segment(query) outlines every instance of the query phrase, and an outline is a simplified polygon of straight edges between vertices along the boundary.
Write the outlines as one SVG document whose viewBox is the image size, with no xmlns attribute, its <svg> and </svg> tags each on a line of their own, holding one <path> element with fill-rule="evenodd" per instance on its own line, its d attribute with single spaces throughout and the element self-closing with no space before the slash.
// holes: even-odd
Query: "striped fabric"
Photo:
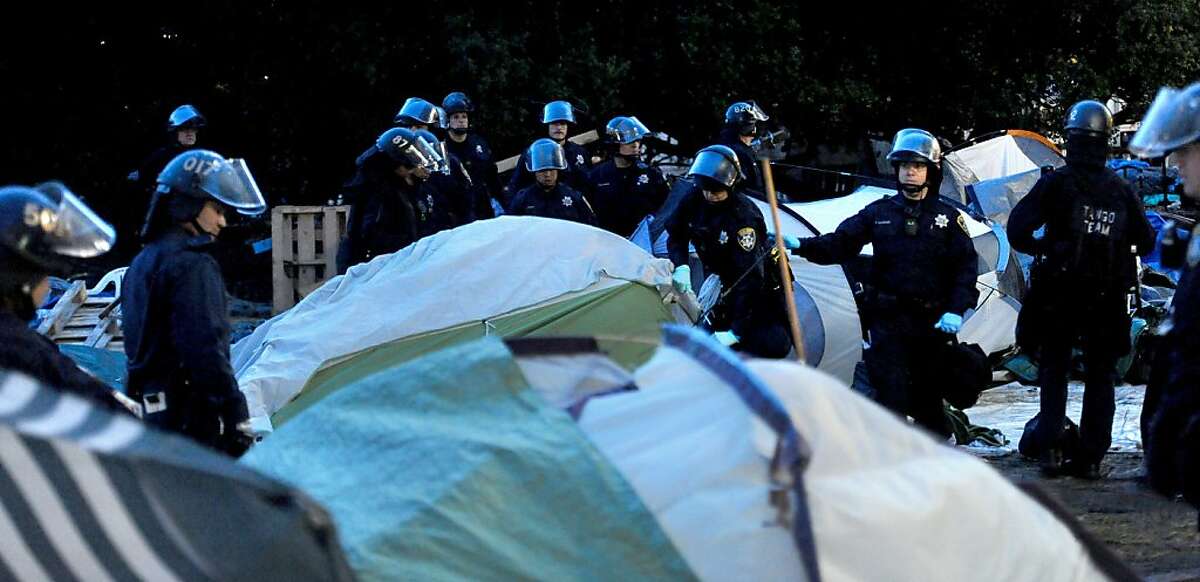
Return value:
<svg viewBox="0 0 1200 582">
<path fill-rule="evenodd" d="M 134 418 L 110 413 L 75 396 L 44 387 L 23 375 L 0 372 L 0 580 L 165 581 L 259 579 L 268 574 L 294 580 L 347 580 L 349 575 L 326 512 L 280 485 L 184 439 L 150 430 Z M 280 524 L 295 525 L 292 531 L 277 529 Z"/>
</svg>

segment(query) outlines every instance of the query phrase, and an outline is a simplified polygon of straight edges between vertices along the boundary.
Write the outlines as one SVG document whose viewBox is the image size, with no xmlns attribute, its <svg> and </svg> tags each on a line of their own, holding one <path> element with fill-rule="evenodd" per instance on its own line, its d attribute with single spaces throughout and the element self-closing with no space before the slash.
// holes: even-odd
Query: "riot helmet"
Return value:
<svg viewBox="0 0 1200 582">
<path fill-rule="evenodd" d="M 168 117 L 167 132 L 175 132 L 182 129 L 198 129 L 206 126 L 206 118 L 193 106 L 189 104 L 178 106 Z"/>
<path fill-rule="evenodd" d="M 730 191 L 741 181 L 745 179 L 740 163 L 734 151 L 727 146 L 719 145 L 713 145 L 700 149 L 687 173 L 689 177 L 695 176 L 707 190 L 715 190 L 722 189 Z"/>
<path fill-rule="evenodd" d="M 158 177 L 158 183 L 142 232 L 143 237 L 151 236 L 153 230 L 160 226 L 164 215 L 171 223 L 188 222 L 193 223 L 207 201 L 212 201 L 246 215 L 260 215 L 266 208 L 266 203 L 245 161 L 241 159 L 226 159 L 214 151 L 197 149 L 181 153 L 168 163 Z"/>
<path fill-rule="evenodd" d="M 447 114 L 462 113 L 473 113 L 475 110 L 472 102 L 468 96 L 462 92 L 452 92 L 445 97 L 441 105 Z"/>
<path fill-rule="evenodd" d="M 770 119 L 754 100 L 741 102 L 737 102 L 729 106 L 725 112 L 725 124 L 738 130 L 739 135 L 751 136 L 757 134 L 757 124 Z"/>
<path fill-rule="evenodd" d="M 1068 134 L 1077 133 L 1106 138 L 1111 133 L 1113 122 L 1112 115 L 1106 106 L 1098 101 L 1086 100 L 1074 104 L 1069 111 L 1065 121 L 1064 128 Z"/>
<path fill-rule="evenodd" d="M 394 123 L 406 127 L 421 125 L 432 127 L 441 127 L 437 106 L 423 99 L 416 97 L 409 97 L 394 118 Z"/>
<path fill-rule="evenodd" d="M 576 120 L 573 107 L 569 102 L 560 100 L 548 103 L 543 107 L 542 123 L 546 124 L 558 122 L 563 122 L 571 124 L 575 124 Z"/>
<path fill-rule="evenodd" d="M 419 148 L 423 151 L 432 152 L 431 156 L 435 165 L 429 170 L 446 174 L 450 174 L 449 159 L 445 143 L 439 140 L 431 131 L 425 130 L 417 130 L 413 132 L 417 139 Z"/>
<path fill-rule="evenodd" d="M 1144 117 L 1138 130 L 1131 140 L 1128 147 L 1131 152 L 1142 157 L 1162 157 L 1191 144 L 1200 142 L 1200 83 L 1195 83 L 1183 89 L 1177 89 L 1170 87 L 1162 87 Z"/>
<path fill-rule="evenodd" d="M 564 151 L 561 145 L 548 138 L 542 138 L 533 142 L 527 151 L 526 162 L 526 169 L 531 172 L 535 172 L 552 169 L 561 171 L 568 168 Z"/>
<path fill-rule="evenodd" d="M 613 145 L 629 144 L 641 140 L 652 132 L 635 117 L 618 116 L 609 121 L 606 127 L 604 136 L 606 143 Z"/>
</svg>

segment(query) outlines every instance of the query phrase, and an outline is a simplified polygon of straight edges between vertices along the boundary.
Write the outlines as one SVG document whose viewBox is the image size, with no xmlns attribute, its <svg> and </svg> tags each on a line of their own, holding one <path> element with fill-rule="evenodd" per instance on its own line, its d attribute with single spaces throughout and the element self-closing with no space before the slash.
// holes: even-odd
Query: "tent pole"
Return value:
<svg viewBox="0 0 1200 582">
<path fill-rule="evenodd" d="M 779 257 L 777 262 L 784 288 L 789 323 L 796 357 L 799 362 L 806 363 L 806 357 L 795 302 L 787 251 L 784 245 L 776 191 L 774 185 L 770 160 L 765 157 L 761 159 L 765 185 L 771 210 L 775 236 L 774 245 Z"/>
</svg>

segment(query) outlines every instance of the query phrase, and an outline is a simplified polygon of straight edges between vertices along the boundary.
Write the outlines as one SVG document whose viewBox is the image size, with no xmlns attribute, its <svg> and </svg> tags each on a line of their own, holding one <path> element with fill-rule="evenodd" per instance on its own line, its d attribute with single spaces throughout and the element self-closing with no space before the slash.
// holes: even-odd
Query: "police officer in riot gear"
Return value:
<svg viewBox="0 0 1200 582">
<path fill-rule="evenodd" d="M 586 149 L 568 140 L 569 131 L 572 125 L 577 124 L 573 106 L 565 101 L 554 101 L 544 105 L 542 123 L 546 125 L 549 138 L 562 147 L 567 167 L 561 173 L 558 181 L 567 183 L 582 194 L 588 194 L 588 177 L 591 167 L 591 158 Z M 505 192 L 506 200 L 502 200 L 502 205 L 517 193 L 535 182 L 534 177 L 528 170 L 527 151 L 515 167 Z"/>
<path fill-rule="evenodd" d="M 475 204 L 471 197 L 475 194 L 474 185 L 468 172 L 459 159 L 448 151 L 445 142 L 441 141 L 429 130 L 414 130 L 416 135 L 430 145 L 436 154 L 435 161 L 436 168 L 427 179 L 439 195 L 434 204 L 437 208 L 444 212 L 441 218 L 446 224 L 446 229 L 472 222 L 476 219 L 474 212 Z"/>
<path fill-rule="evenodd" d="M 62 184 L 52 182 L 33 187 L 11 186 L 0 188 L 0 368 L 23 373 L 49 386 L 81 395 L 112 410 L 122 410 L 111 388 L 83 371 L 50 340 L 30 329 L 28 324 L 49 293 L 49 275 L 67 275 L 71 260 L 96 257 L 108 251 L 116 239 L 111 226 L 100 219 Z"/>
<path fill-rule="evenodd" d="M 447 115 L 446 121 L 447 137 L 444 143 L 448 152 L 459 159 L 469 174 L 472 185 L 471 194 L 472 214 L 476 220 L 495 216 L 491 201 L 500 199 L 501 187 L 493 154 L 487 142 L 472 126 L 472 116 L 475 111 L 474 106 L 470 99 L 462 92 L 454 92 L 447 95 L 441 104 Z"/>
<path fill-rule="evenodd" d="M 797 241 L 794 253 L 817 264 L 845 263 L 857 257 L 865 245 L 873 244 L 867 300 L 870 347 L 864 355 L 869 379 L 880 404 L 901 415 L 911 416 L 918 424 L 943 437 L 951 435 L 942 404 L 947 374 L 937 356 L 940 346 L 960 330 L 965 313 L 976 305 L 977 256 L 960 211 L 937 196 L 942 178 L 940 144 L 930 133 L 916 128 L 898 131 L 888 158 L 896 172 L 898 194 L 874 202 L 840 224 L 833 233 Z"/>
<path fill-rule="evenodd" d="M 1147 389 L 1146 406 L 1150 408 L 1149 430 L 1143 436 L 1149 482 L 1156 489 L 1167 495 L 1181 494 L 1194 506 L 1200 508 L 1200 272 L 1200 227 L 1192 231 L 1184 259 L 1184 273 L 1179 282 L 1165 328 L 1167 354 L 1154 365 L 1166 365 L 1164 370 L 1156 370 Z M 1182 89 L 1162 88 L 1146 114 L 1138 131 L 1129 143 L 1129 151 L 1144 157 L 1169 156 L 1178 166 L 1185 196 L 1200 200 L 1200 82 Z M 1151 389 L 1161 394 L 1157 406 L 1151 406 Z"/>
<path fill-rule="evenodd" d="M 144 405 L 146 422 L 165 430 L 175 431 L 230 455 L 239 456 L 249 446 L 247 405 L 230 367 L 230 332 L 225 287 L 217 261 L 209 254 L 231 211 L 251 215 L 263 213 L 267 206 L 247 166 L 241 159 L 226 159 L 215 152 L 198 149 L 182 153 L 165 166 L 158 179 L 159 185 L 146 218 L 142 237 L 149 241 L 126 272 L 122 295 L 129 395 Z"/>
<path fill-rule="evenodd" d="M 606 127 L 604 141 L 612 151 L 612 158 L 592 170 L 589 177 L 591 188 L 589 199 L 593 204 L 600 227 L 627 238 L 632 235 L 643 218 L 658 211 L 665 200 L 669 189 L 661 173 L 641 160 L 641 141 L 650 134 L 649 129 L 636 118 L 619 116 L 612 119 Z"/>
<path fill-rule="evenodd" d="M 166 164 L 180 153 L 197 147 L 199 131 L 207 126 L 207 120 L 194 106 L 186 104 L 178 107 L 169 115 L 166 127 L 166 143 L 154 150 L 127 178 L 134 183 L 138 196 L 135 200 L 116 208 L 118 220 L 117 225 L 118 231 L 125 234 L 119 238 L 118 254 L 127 254 L 130 259 L 138 250 L 134 245 L 137 240 L 136 234 L 142 224 L 142 219 L 157 186 L 156 178 Z"/>
<path fill-rule="evenodd" d="M 592 208 L 587 199 L 581 193 L 558 179 L 568 166 L 562 147 L 553 140 L 544 138 L 534 142 L 524 154 L 527 170 L 535 177 L 536 183 L 520 191 L 513 197 L 509 210 L 509 214 L 539 216 L 573 221 L 595 226 L 596 218 Z"/>
<path fill-rule="evenodd" d="M 447 214 L 441 206 L 441 196 L 426 180 L 439 169 L 435 148 L 408 128 L 394 128 L 386 131 L 356 161 L 356 174 L 342 189 L 352 206 L 346 244 L 339 252 L 339 270 L 343 272 L 350 266 L 402 249 L 420 238 L 449 227 L 445 222 Z"/>
<path fill-rule="evenodd" d="M 1125 182 L 1105 167 L 1112 116 L 1104 105 L 1095 101 L 1083 101 L 1073 105 L 1066 119 L 1067 167 L 1043 175 L 1028 195 L 1015 206 L 1008 221 L 1008 235 L 1014 249 L 1037 257 L 1022 313 L 1022 328 L 1040 319 L 1036 333 L 1028 333 L 1037 346 L 1022 346 L 1038 351 L 1041 409 L 1030 439 L 1042 453 L 1043 468 L 1050 474 L 1066 473 L 1098 479 L 1100 464 L 1110 444 L 1114 409 L 1115 362 L 1130 350 L 1129 298 L 1137 285 L 1136 261 L 1131 246 L 1140 254 L 1151 252 L 1155 237 L 1139 202 Z M 1080 428 L 1083 443 L 1075 458 L 1064 458 L 1062 439 L 1072 350 L 1082 346 L 1086 371 L 1086 387 Z M 1038 239 L 1034 233 L 1044 227 L 1044 234 Z"/>
<path fill-rule="evenodd" d="M 437 106 L 419 97 L 410 97 L 405 102 L 394 118 L 395 125 L 413 130 L 420 130 L 441 129 L 441 117 Z"/>
<path fill-rule="evenodd" d="M 670 259 L 676 266 L 673 276 L 674 288 L 682 294 L 692 290 L 688 245 L 693 244 L 705 269 L 719 276 L 723 286 L 722 298 L 712 310 L 709 324 L 718 340 L 736 350 L 760 357 L 779 358 L 786 357 L 793 347 L 787 324 L 786 300 L 776 261 L 787 259 L 778 256 L 769 238 L 761 212 L 739 189 L 744 176 L 737 155 L 728 147 L 714 144 L 699 151 L 687 174 L 702 188 L 683 199 L 667 224 Z"/>
<path fill-rule="evenodd" d="M 745 101 L 732 104 L 726 109 L 724 124 L 719 137 L 719 143 L 732 149 L 737 155 L 746 177 L 746 182 L 743 188 L 750 190 L 750 194 L 763 199 L 764 185 L 756 163 L 757 157 L 751 145 L 758 134 L 759 124 L 769 119 L 765 112 L 753 101 Z"/>
</svg>

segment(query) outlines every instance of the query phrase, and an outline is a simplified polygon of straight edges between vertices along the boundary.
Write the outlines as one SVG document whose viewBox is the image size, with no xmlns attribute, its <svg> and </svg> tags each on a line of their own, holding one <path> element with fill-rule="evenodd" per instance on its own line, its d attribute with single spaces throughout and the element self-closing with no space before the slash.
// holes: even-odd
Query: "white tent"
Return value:
<svg viewBox="0 0 1200 582">
<path fill-rule="evenodd" d="M 975 457 L 940 443 L 823 373 L 789 361 L 742 360 L 698 331 L 669 328 L 651 359 L 630 374 L 600 361 L 593 348 L 505 347 L 492 338 L 431 355 L 357 382 L 306 411 L 249 453 L 250 466 L 296 484 L 327 505 L 339 523 L 353 565 L 363 574 L 391 566 L 391 576 L 462 576 L 503 567 L 512 578 L 552 569 L 561 580 L 592 577 L 601 557 L 610 572 L 674 572 L 673 577 L 706 580 L 991 580 L 1004 581 L 1121 579 L 1131 575 L 1108 551 L 1081 532 L 1072 518 L 1057 515 Z M 373 495 L 359 495 L 361 480 L 396 481 Z M 502 437 L 482 438 L 488 425 L 504 421 Z M 607 536 L 587 537 L 591 525 L 603 523 Z M 571 480 L 584 467 L 596 477 Z M 519 559 L 513 559 L 513 538 L 519 536 Z M 520 514 L 542 516 L 534 524 Z"/>
<path fill-rule="evenodd" d="M 654 258 L 623 238 L 599 229 L 567 221 L 530 217 L 504 217 L 463 226 L 427 237 L 399 251 L 353 267 L 346 274 L 331 279 L 291 309 L 266 322 L 232 348 L 232 364 L 253 418 L 267 419 L 297 395 L 322 364 L 395 340 L 465 326 L 476 326 L 486 336 L 490 320 L 524 310 L 538 309 L 636 283 L 659 291 L 663 298 L 670 292 L 670 261 Z M 680 310 L 675 319 L 685 320 Z"/>
</svg>

